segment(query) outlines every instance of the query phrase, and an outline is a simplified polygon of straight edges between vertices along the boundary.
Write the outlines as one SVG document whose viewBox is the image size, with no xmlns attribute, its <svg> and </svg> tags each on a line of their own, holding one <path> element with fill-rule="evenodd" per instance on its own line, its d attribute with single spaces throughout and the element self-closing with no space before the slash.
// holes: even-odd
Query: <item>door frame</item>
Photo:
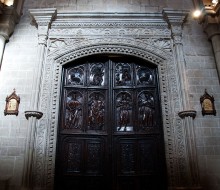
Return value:
<svg viewBox="0 0 220 190">
<path fill-rule="evenodd" d="M 35 150 L 35 154 L 33 159 L 34 167 L 33 171 L 35 175 L 34 186 L 40 189 L 53 189 L 54 181 L 55 158 L 56 150 L 60 89 L 62 67 L 66 64 L 85 56 L 97 54 L 115 54 L 128 55 L 140 58 L 157 66 L 159 75 L 160 91 L 160 95 L 162 114 L 167 172 L 169 189 L 174 189 L 175 186 L 184 186 L 184 176 L 190 177 L 190 166 L 188 162 L 185 131 L 183 122 L 177 113 L 182 109 L 181 105 L 182 95 L 179 91 L 179 77 L 177 71 L 175 59 L 176 53 L 173 49 L 171 31 L 163 17 L 162 13 L 147 14 L 113 14 L 81 13 L 59 13 L 53 22 L 48 33 L 48 39 L 45 59 L 44 61 L 40 95 L 39 110 L 44 113 L 43 117 L 38 121 L 36 135 Z"/>
<path fill-rule="evenodd" d="M 167 155 L 173 155 L 178 154 L 174 149 L 174 135 L 172 130 L 173 126 L 172 118 L 174 118 L 176 125 L 181 130 L 181 118 L 175 118 L 175 113 L 169 112 L 171 107 L 171 100 L 168 99 L 171 98 L 169 92 L 169 88 L 178 88 L 175 86 L 170 87 L 168 82 L 167 77 L 169 69 L 168 64 L 169 60 L 157 55 L 148 54 L 142 49 L 137 49 L 137 47 L 124 46 L 113 44 L 106 48 L 102 46 L 93 46 L 84 48 L 77 50 L 72 51 L 69 55 L 67 54 L 60 59 L 56 60 L 48 60 L 48 64 L 46 70 L 49 75 L 50 70 L 54 71 L 52 78 L 52 87 L 50 93 L 52 94 L 51 99 L 52 106 L 49 114 L 52 119 L 48 122 L 47 145 L 48 148 L 46 154 L 48 159 L 47 162 L 47 168 L 46 172 L 54 173 L 55 161 L 54 156 L 55 158 L 56 139 L 57 133 L 59 106 L 59 98 L 60 94 L 59 90 L 60 88 L 61 78 L 62 66 L 71 61 L 71 62 L 80 58 L 84 56 L 88 56 L 88 51 L 92 53 L 89 55 L 100 54 L 100 48 L 103 54 L 109 54 L 116 53 L 114 52 L 120 48 L 121 52 L 117 52 L 118 54 L 127 55 L 131 55 L 142 59 L 146 61 L 156 65 L 158 69 L 159 80 L 160 84 L 160 93 L 161 107 L 163 118 L 162 117 L 163 122 L 164 140 L 166 156 L 166 162 L 168 175 L 168 179 L 171 180 L 175 177 L 177 172 L 173 166 L 178 164 L 179 166 L 178 159 L 174 160 L 171 156 L 167 157 Z M 181 157 L 183 162 L 185 158 L 184 152 L 183 154 L 185 146 L 181 146 L 183 137 L 183 131 L 179 131 L 178 141 L 176 141 L 183 150 L 180 151 L 181 155 L 178 156 Z M 47 176 L 47 185 L 51 188 L 53 185 L 54 176 Z M 79 53 L 80 51 L 80 55 L 78 57 L 74 57 L 74 59 L 70 59 L 73 55 Z M 43 118 L 40 122 L 46 122 Z M 48 177 L 51 177 L 50 181 L 48 181 Z M 45 97 L 48 93 L 44 95 Z M 179 94 L 174 94 L 177 96 Z M 47 105 L 47 103 L 44 104 Z"/>
</svg>

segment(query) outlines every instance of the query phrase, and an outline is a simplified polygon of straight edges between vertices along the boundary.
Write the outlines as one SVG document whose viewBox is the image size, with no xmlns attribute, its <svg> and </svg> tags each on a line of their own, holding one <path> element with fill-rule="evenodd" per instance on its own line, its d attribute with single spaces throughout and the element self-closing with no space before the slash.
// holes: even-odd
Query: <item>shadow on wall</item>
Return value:
<svg viewBox="0 0 220 190">
<path fill-rule="evenodd" d="M 0 190 L 9 190 L 9 185 L 11 178 L 10 177 L 6 177 L 4 178 L 0 178 Z"/>
</svg>

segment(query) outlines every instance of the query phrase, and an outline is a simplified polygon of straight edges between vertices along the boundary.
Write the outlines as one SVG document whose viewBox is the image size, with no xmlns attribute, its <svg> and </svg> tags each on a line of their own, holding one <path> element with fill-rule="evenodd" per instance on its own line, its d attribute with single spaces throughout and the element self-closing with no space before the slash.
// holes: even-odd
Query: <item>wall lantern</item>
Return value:
<svg viewBox="0 0 220 190">
<path fill-rule="evenodd" d="M 13 6 L 14 2 L 14 0 L 0 0 L 0 2 L 7 6 Z"/>
<path fill-rule="evenodd" d="M 220 7 L 220 0 L 193 0 L 194 4 L 195 10 L 193 13 L 193 17 L 196 19 L 200 18 L 200 17 L 205 15 L 208 14 L 214 14 L 214 15 L 219 11 Z"/>
</svg>

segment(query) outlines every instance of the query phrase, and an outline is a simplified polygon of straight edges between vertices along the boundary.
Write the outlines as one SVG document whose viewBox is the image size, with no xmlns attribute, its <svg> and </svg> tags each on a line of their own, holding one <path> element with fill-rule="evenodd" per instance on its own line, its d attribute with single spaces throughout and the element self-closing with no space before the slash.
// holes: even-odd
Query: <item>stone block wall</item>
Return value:
<svg viewBox="0 0 220 190">
<path fill-rule="evenodd" d="M 10 189 L 11 190 L 16 190 L 20 188 L 22 172 L 25 142 L 28 129 L 27 121 L 24 115 L 24 111 L 28 110 L 30 105 L 33 75 L 35 71 L 37 44 L 37 30 L 35 26 L 31 25 L 28 9 L 39 8 L 56 8 L 60 11 L 93 12 L 161 12 L 163 7 L 167 7 L 177 9 L 193 9 L 193 5 L 191 1 L 183 0 L 116 0 L 109 1 L 105 0 L 26 0 L 24 6 L 23 14 L 19 23 L 16 27 L 8 42 L 6 43 L 4 55 L 0 72 L 0 190 Z M 207 38 L 200 25 L 189 15 L 187 23 L 184 26 L 183 41 L 186 65 L 188 84 L 188 93 L 191 105 L 197 112 L 195 123 L 196 140 L 198 151 L 198 159 L 201 175 L 202 183 L 207 190 L 220 190 L 220 94 L 220 88 L 211 43 Z M 200 98 L 204 93 L 205 88 L 209 94 L 214 96 L 217 112 L 217 116 L 202 116 L 201 111 Z M 14 88 L 21 99 L 18 116 L 4 116 L 5 102 L 5 98 L 12 93 Z"/>
<path fill-rule="evenodd" d="M 205 33 L 204 33 L 201 25 L 189 15 L 188 21 L 184 27 L 184 47 L 186 63 L 188 84 L 188 91 L 191 107 L 197 111 L 197 115 L 195 119 L 195 131 L 198 155 L 198 161 L 200 170 L 200 174 L 201 182 L 205 189 L 219 190 L 220 186 L 220 119 L 220 88 L 218 76 L 216 68 L 215 60 L 212 48 L 211 41 L 209 41 Z M 201 110 L 200 98 L 204 93 L 206 88 L 209 94 L 214 96 L 215 100 L 216 116 L 211 115 L 207 115 L 203 116 Z"/>
<path fill-rule="evenodd" d="M 25 10 L 24 13 L 19 23 L 16 27 L 14 33 L 11 35 L 9 40 L 6 44 L 0 74 L 0 122 L 0 190 L 10 189 L 14 190 L 19 189 L 21 182 L 26 136 L 28 130 L 27 123 L 24 113 L 29 108 L 34 70 L 34 65 L 36 61 L 37 41 L 36 28 L 30 24 L 30 18 Z M 18 116 L 12 115 L 8 115 L 4 116 L 5 104 L 5 98 L 12 93 L 15 88 L 16 93 L 20 98 L 19 112 Z"/>
</svg>

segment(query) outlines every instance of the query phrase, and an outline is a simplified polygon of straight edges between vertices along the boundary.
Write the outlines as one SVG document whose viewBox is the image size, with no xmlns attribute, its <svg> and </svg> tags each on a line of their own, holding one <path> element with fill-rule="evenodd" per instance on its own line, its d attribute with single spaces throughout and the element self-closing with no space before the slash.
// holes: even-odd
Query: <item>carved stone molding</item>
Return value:
<svg viewBox="0 0 220 190">
<path fill-rule="evenodd" d="M 31 117 L 36 117 L 34 118 L 40 119 L 43 115 L 43 113 L 38 111 L 25 111 L 25 116 L 27 120 Z"/>
<path fill-rule="evenodd" d="M 166 147 L 169 147 L 166 154 L 170 156 L 167 159 L 167 165 L 169 169 L 169 176 L 170 184 L 175 184 L 177 180 L 175 178 L 179 175 L 179 171 L 186 174 L 186 170 L 184 173 L 183 171 L 185 167 L 185 161 L 183 137 L 183 133 L 181 123 L 178 119 L 173 118 L 176 123 L 175 126 L 180 126 L 175 130 L 178 135 L 176 141 L 178 145 L 175 149 L 173 139 L 175 135 L 173 133 L 174 131 L 170 116 L 173 114 L 173 117 L 175 117 L 175 111 L 171 109 L 170 102 L 172 98 L 169 94 L 168 89 L 172 89 L 174 97 L 176 97 L 175 110 L 179 110 L 179 106 L 178 97 L 179 97 L 176 85 L 172 80 L 176 77 L 170 78 L 167 76 L 172 76 L 171 73 L 175 75 L 175 71 L 173 65 L 173 60 L 169 57 L 162 57 L 154 53 L 154 54 L 137 46 L 132 46 L 128 43 L 122 46 L 113 44 L 108 46 L 108 48 L 101 44 L 92 46 L 82 47 L 78 49 L 70 48 L 71 51 L 63 52 L 61 54 L 54 56 L 48 56 L 47 60 L 47 64 L 45 66 L 46 72 L 45 78 L 48 79 L 53 78 L 53 81 L 47 80 L 45 82 L 45 87 L 43 93 L 42 101 L 41 105 L 43 106 L 40 109 L 49 111 L 47 106 L 48 102 L 48 98 L 52 98 L 52 107 L 50 107 L 51 113 L 47 116 L 45 116 L 45 120 L 47 117 L 51 118 L 49 122 L 48 126 L 50 126 L 48 130 L 48 147 L 50 147 L 48 151 L 47 161 L 48 165 L 48 169 L 46 174 L 47 178 L 47 184 L 48 188 L 53 186 L 53 182 L 54 178 L 51 174 L 54 172 L 54 159 L 56 140 L 56 134 L 57 120 L 59 109 L 59 103 L 58 101 L 61 76 L 62 66 L 71 61 L 77 60 L 78 58 L 96 54 L 116 53 L 132 55 L 146 60 L 158 65 L 159 73 L 160 77 L 161 93 L 161 102 L 164 118 L 163 116 L 164 124 L 164 132 L 166 135 Z M 41 168 L 43 168 L 44 161 L 38 162 L 42 164 Z M 180 170 L 174 170 L 171 168 L 180 168 Z M 64 49 L 61 45 L 60 50 Z M 53 76 L 49 75 L 54 72 Z M 50 90 L 52 82 L 52 90 Z M 169 83 L 173 85 L 169 87 Z"/>
<path fill-rule="evenodd" d="M 123 15 L 88 13 L 58 13 L 48 32 L 48 44 L 45 61 L 43 67 L 39 109 L 45 113 L 43 117 L 39 122 L 39 128 L 37 128 L 37 140 L 36 149 L 38 150 L 35 159 L 35 184 L 41 184 L 46 189 L 53 189 L 57 133 L 59 109 L 59 100 L 61 83 L 62 67 L 70 62 L 74 63 L 79 58 L 97 54 L 115 54 L 128 55 L 143 59 L 147 62 L 157 65 L 159 74 L 162 113 L 163 117 L 163 127 L 164 131 L 169 185 L 170 189 L 178 184 L 184 184 L 184 176 L 188 176 L 186 168 L 187 160 L 185 153 L 184 134 L 181 118 L 177 117 L 179 110 L 181 110 L 180 94 L 178 88 L 178 77 L 171 45 L 171 32 L 161 13 L 155 14 L 135 14 Z"/>
<path fill-rule="evenodd" d="M 167 77 L 169 69 L 168 69 L 167 65 L 170 60 L 152 53 L 147 51 L 143 51 L 142 48 L 134 47 L 128 44 L 123 46 L 110 45 L 106 48 L 100 44 L 100 45 L 93 46 L 81 47 L 79 53 L 77 49 L 68 53 L 64 53 L 56 57 L 56 60 L 50 56 L 47 61 L 47 65 L 45 65 L 47 74 L 44 78 L 49 78 L 51 72 L 53 71 L 54 75 L 52 77 L 54 81 L 45 81 L 48 89 L 44 91 L 43 96 L 42 109 L 46 109 L 48 113 L 48 111 L 46 106 L 48 101 L 48 96 L 46 96 L 49 90 L 51 95 L 53 95 L 49 97 L 52 98 L 52 107 L 49 109 L 52 111 L 48 117 L 52 117 L 49 124 L 48 145 L 51 148 L 47 151 L 48 153 L 48 168 L 46 176 L 47 176 L 47 185 L 49 189 L 53 184 L 53 176 L 51 175 L 54 171 L 54 164 L 53 166 L 54 159 L 53 155 L 55 150 L 56 140 L 55 142 L 56 136 L 57 120 L 59 109 L 58 101 L 60 84 L 61 76 L 62 66 L 71 61 L 77 60 L 78 58 L 96 54 L 116 53 L 132 55 L 146 60 L 158 65 L 162 95 L 161 98 L 161 103 L 164 115 L 163 119 L 165 123 L 164 126 L 165 133 L 167 134 L 166 141 L 166 146 L 170 148 L 167 154 L 171 156 L 167 159 L 167 164 L 169 168 L 169 173 L 170 180 L 174 182 L 177 175 L 176 171 L 172 170 L 172 166 L 181 163 L 173 156 L 175 155 L 174 150 L 172 147 L 174 142 L 173 141 L 172 127 L 169 113 L 173 113 L 170 109 L 170 102 L 168 92 L 168 81 Z M 179 131 L 179 138 L 182 139 L 182 131 Z M 51 90 L 50 90 L 51 86 L 51 82 L 53 85 Z M 175 85 L 171 87 L 175 89 Z M 184 158 L 180 160 L 184 162 Z M 184 147 L 180 146 L 181 150 Z M 181 157 L 185 155 L 182 153 Z M 184 169 L 184 163 L 182 163 L 183 167 Z M 184 151 L 178 151 L 183 153 Z M 178 123 L 181 125 L 181 122 Z M 121 48 L 121 52 L 119 51 Z M 151 59 L 148 58 L 151 57 Z M 170 183 L 176 183 L 172 182 Z"/>
<path fill-rule="evenodd" d="M 196 117 L 196 113 L 198 113 L 194 110 L 185 110 L 187 111 L 182 111 L 178 113 L 179 117 L 183 119 L 183 118 L 188 117 L 192 117 L 194 119 Z"/>
</svg>

